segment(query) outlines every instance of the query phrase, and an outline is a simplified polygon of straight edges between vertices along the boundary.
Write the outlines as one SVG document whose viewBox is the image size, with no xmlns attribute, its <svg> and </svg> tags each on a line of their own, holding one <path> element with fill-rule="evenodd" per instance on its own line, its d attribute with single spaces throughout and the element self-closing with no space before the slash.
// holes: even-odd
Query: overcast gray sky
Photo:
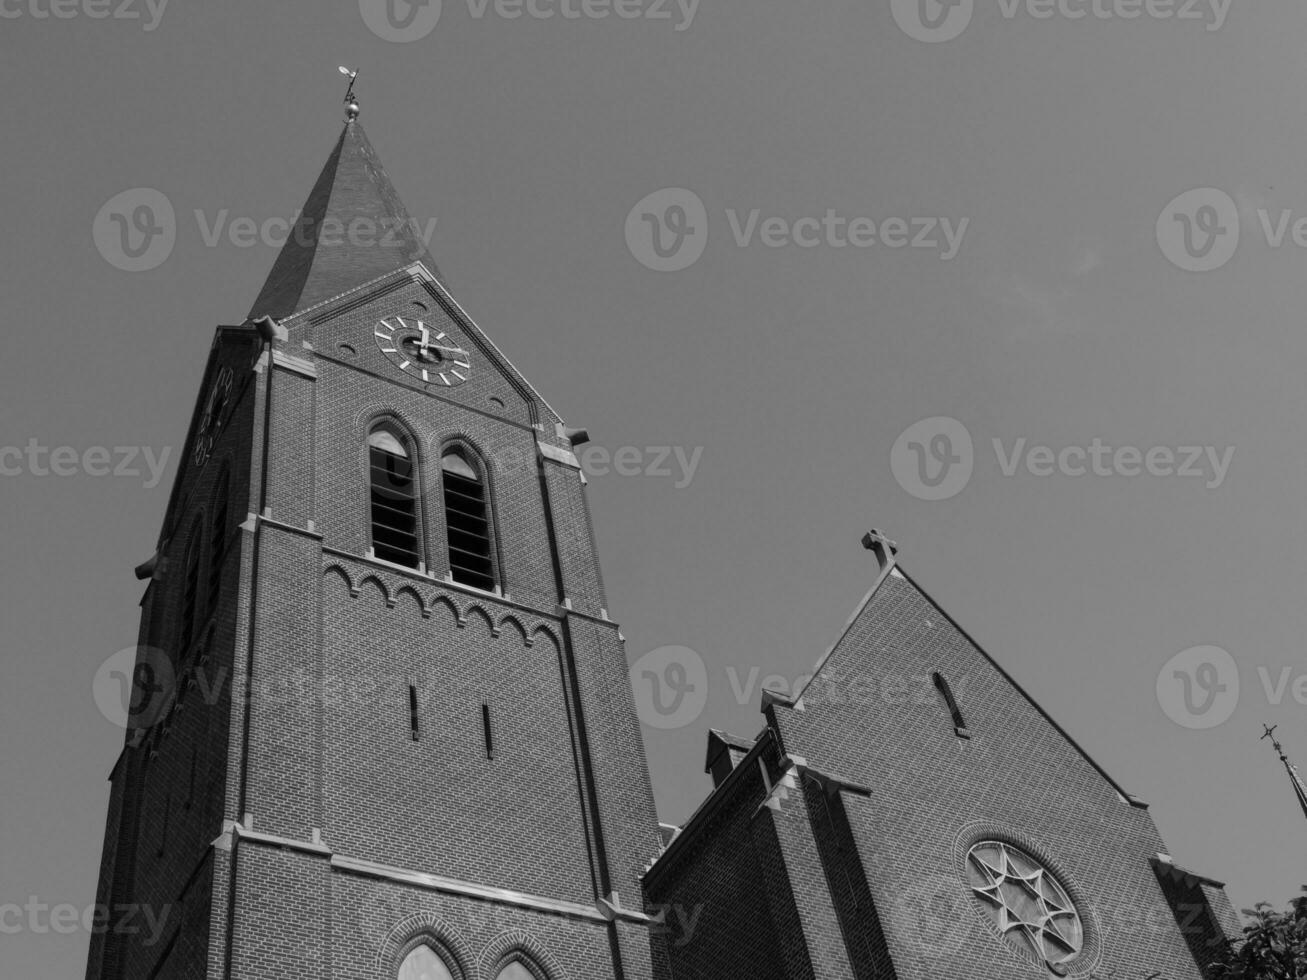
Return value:
<svg viewBox="0 0 1307 980">
<path fill-rule="evenodd" d="M 644 730 L 661 817 L 678 822 L 702 799 L 705 729 L 757 733 L 760 679 L 775 673 L 792 685 L 834 639 L 874 577 L 860 534 L 881 526 L 900 543 L 902 563 L 1120 782 L 1147 801 L 1178 862 L 1228 883 L 1235 904 L 1287 900 L 1306 879 L 1303 821 L 1260 725 L 1278 722 L 1285 747 L 1307 765 L 1302 638 L 1307 629 L 1303 363 L 1307 213 L 1306 8 L 1298 3 L 977 2 L 925 9 L 943 23 L 933 30 L 891 0 L 705 0 L 696 6 L 624 0 L 629 19 L 551 0 L 520 8 L 462 0 L 386 13 L 365 0 L 145 4 L 79 0 L 0 0 L 5 205 L 0 260 L 8 339 L 0 369 L 0 447 L 139 447 L 173 454 L 156 486 L 141 455 L 134 475 L 40 474 L 26 457 L 2 456 L 4 684 L 0 685 L 0 902 L 93 903 L 109 772 L 122 740 L 91 699 L 96 667 L 135 639 L 139 586 L 130 569 L 151 554 L 214 325 L 241 321 L 276 256 L 274 246 L 230 235 L 232 220 L 286 218 L 301 204 L 339 131 L 342 63 L 359 67 L 364 124 L 418 222 L 436 221 L 431 247 L 454 294 L 551 402 L 606 450 L 637 446 L 623 474 L 593 475 L 591 497 L 613 614 L 624 626 L 631 661 L 670 645 L 697 650 L 707 673 L 707 704 L 680 728 Z M 157 190 L 176 211 L 176 245 L 156 268 L 123 272 L 96 245 L 96 217 L 120 192 Z M 0 976 L 80 976 L 86 935 L 0 935 Z M 695 470 L 655 465 L 658 447 L 702 448 Z M 665 260 L 649 245 L 646 212 L 663 221 Z"/>
</svg>

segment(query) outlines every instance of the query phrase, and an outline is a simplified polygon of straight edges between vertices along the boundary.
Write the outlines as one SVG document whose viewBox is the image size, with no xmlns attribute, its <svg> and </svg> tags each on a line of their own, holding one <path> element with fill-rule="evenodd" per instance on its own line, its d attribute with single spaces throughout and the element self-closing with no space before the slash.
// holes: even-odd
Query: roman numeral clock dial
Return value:
<svg viewBox="0 0 1307 980">
<path fill-rule="evenodd" d="M 392 316 L 379 321 L 374 330 L 374 336 L 381 352 L 401 370 L 425 383 L 448 387 L 454 387 L 467 381 L 471 372 L 471 360 L 469 352 L 456 345 L 446 332 L 432 330 L 421 320 Z"/>
</svg>

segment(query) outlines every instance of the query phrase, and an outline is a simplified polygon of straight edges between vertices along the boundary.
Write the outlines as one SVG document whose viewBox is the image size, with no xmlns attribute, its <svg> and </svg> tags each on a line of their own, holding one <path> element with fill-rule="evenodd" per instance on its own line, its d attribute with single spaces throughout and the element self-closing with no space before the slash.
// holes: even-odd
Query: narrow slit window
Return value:
<svg viewBox="0 0 1307 980">
<path fill-rule="evenodd" d="M 161 857 L 164 855 L 167 847 L 170 826 L 172 802 L 171 793 L 166 798 L 162 824 L 161 836 L 157 855 Z"/>
<path fill-rule="evenodd" d="M 417 530 L 417 492 L 412 458 L 406 446 L 388 429 L 377 429 L 368 439 L 371 498 L 372 541 L 375 556 L 382 560 L 414 568 L 420 565 Z"/>
<path fill-rule="evenodd" d="M 182 657 L 187 652 L 195 635 L 200 579 L 200 563 L 201 521 L 197 518 L 193 525 L 185 556 L 185 576 L 183 588 L 180 645 L 177 655 Z"/>
<path fill-rule="evenodd" d="M 442 478 L 451 575 L 455 581 L 488 591 L 494 591 L 495 581 L 491 549 L 489 507 L 485 480 L 478 462 L 461 448 L 454 448 L 445 452 L 441 460 Z"/>
<path fill-rule="evenodd" d="M 215 499 L 214 512 L 211 525 L 206 607 L 210 614 L 216 609 L 220 594 L 222 565 L 225 558 L 225 551 L 228 514 L 228 478 L 224 474 Z"/>
<path fill-rule="evenodd" d="M 970 734 L 963 716 L 947 679 L 940 672 L 933 672 L 932 677 L 935 685 L 943 697 L 951 715 L 953 725 L 958 736 L 969 739 Z"/>
<path fill-rule="evenodd" d="M 489 704 L 482 704 L 482 710 L 483 730 L 486 755 L 488 759 L 493 760 L 496 756 L 491 718 L 491 712 Z"/>
<path fill-rule="evenodd" d="M 409 709 L 411 733 L 412 740 L 417 741 L 420 737 L 420 732 L 418 710 L 418 699 L 416 685 L 409 684 Z"/>
<path fill-rule="evenodd" d="M 184 810 L 189 811 L 193 805 L 195 793 L 195 781 L 198 758 L 198 746 L 192 748 L 187 795 L 184 805 Z"/>
<path fill-rule="evenodd" d="M 853 877 L 846 869 L 844 872 L 846 887 L 849 894 L 851 903 L 855 910 L 858 906 L 858 891 L 857 886 Z"/>
<path fill-rule="evenodd" d="M 147 980 L 156 980 L 174 965 L 171 957 L 183 930 L 178 929 L 169 942 L 155 967 L 148 976 Z M 125 923 L 126 919 L 118 920 Z"/>
</svg>

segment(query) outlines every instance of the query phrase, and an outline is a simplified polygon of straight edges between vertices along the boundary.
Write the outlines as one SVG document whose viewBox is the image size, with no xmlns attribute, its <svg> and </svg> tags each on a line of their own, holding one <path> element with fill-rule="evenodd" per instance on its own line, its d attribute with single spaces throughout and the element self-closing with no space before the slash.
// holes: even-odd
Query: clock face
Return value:
<svg viewBox="0 0 1307 980">
<path fill-rule="evenodd" d="M 467 381 L 471 372 L 470 353 L 456 345 L 447 333 L 430 328 L 421 320 L 393 316 L 379 321 L 374 330 L 374 335 L 380 350 L 399 368 L 409 375 L 426 383 L 446 387 L 454 387 Z"/>
<path fill-rule="evenodd" d="M 203 466 L 211 456 L 216 439 L 221 427 L 223 416 L 231 398 L 234 381 L 234 372 L 230 366 L 223 366 L 215 379 L 205 403 L 195 443 L 194 458 L 197 466 Z"/>
</svg>

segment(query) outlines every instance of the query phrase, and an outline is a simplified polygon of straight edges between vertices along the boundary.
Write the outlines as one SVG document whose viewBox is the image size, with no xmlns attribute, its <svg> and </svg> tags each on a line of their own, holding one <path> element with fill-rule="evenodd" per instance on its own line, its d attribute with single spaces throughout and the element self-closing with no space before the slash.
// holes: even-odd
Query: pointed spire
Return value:
<svg viewBox="0 0 1307 980">
<path fill-rule="evenodd" d="M 1264 726 L 1265 730 L 1260 739 L 1270 739 L 1273 747 L 1287 771 L 1294 788 L 1297 799 L 1305 817 L 1307 817 L 1307 783 L 1297 768 L 1290 761 L 1274 734 L 1278 726 Z"/>
<path fill-rule="evenodd" d="M 353 98 L 352 86 L 347 101 L 347 122 L 247 319 L 252 320 L 269 315 L 279 320 L 365 283 L 420 261 L 437 280 L 441 276 L 416 224 L 409 216 L 357 118 L 357 102 Z"/>
</svg>

